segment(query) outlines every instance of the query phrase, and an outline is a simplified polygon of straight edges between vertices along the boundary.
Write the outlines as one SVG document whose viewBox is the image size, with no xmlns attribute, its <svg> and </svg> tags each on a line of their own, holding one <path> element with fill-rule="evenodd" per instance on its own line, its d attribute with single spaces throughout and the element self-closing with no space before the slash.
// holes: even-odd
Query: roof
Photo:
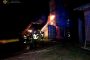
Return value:
<svg viewBox="0 0 90 60">
<path fill-rule="evenodd" d="M 89 9 L 90 7 L 90 3 L 88 4 L 86 4 L 78 7 L 73 10 L 80 10 L 78 11 Z"/>
</svg>

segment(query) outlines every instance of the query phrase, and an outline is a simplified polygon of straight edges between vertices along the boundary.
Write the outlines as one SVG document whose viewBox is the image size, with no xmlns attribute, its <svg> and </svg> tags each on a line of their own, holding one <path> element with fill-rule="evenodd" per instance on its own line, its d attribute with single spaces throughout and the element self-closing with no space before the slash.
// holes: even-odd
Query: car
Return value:
<svg viewBox="0 0 90 60">
<path fill-rule="evenodd" d="M 40 28 L 41 27 L 39 23 L 32 23 L 31 28 L 30 26 L 27 30 L 26 28 L 26 33 L 25 31 L 21 38 L 23 43 L 26 47 L 24 47 L 28 50 L 31 48 L 33 48 L 37 46 L 35 45 L 39 42 L 43 41 L 44 36 L 44 32 L 41 31 Z M 38 29 L 38 27 L 39 27 L 39 28 Z"/>
</svg>

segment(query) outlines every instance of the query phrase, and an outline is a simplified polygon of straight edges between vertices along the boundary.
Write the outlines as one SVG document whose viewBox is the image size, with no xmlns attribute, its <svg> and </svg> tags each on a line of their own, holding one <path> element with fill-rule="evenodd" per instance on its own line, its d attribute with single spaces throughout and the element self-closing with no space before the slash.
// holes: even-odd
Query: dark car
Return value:
<svg viewBox="0 0 90 60">
<path fill-rule="evenodd" d="M 43 33 L 40 29 L 42 28 L 41 24 L 37 23 L 33 23 L 32 22 L 31 27 L 30 26 L 22 36 L 21 38 L 23 43 L 26 47 L 26 49 L 28 49 L 36 47 L 36 44 L 41 41 L 43 41 L 44 35 L 44 31 Z"/>
</svg>

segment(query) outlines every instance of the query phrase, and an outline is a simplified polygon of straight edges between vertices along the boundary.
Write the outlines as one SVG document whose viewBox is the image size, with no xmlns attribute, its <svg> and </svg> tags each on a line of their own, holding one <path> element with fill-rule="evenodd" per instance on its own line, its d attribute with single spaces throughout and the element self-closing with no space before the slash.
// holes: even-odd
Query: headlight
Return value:
<svg viewBox="0 0 90 60">
<path fill-rule="evenodd" d="M 38 34 L 33 34 L 33 39 L 38 39 L 39 35 L 38 37 Z"/>
<path fill-rule="evenodd" d="M 26 43 L 26 41 L 23 42 Z"/>
<path fill-rule="evenodd" d="M 24 39 L 27 39 L 27 36 L 24 35 Z"/>
<path fill-rule="evenodd" d="M 28 30 L 28 32 L 32 33 L 32 30 Z"/>
</svg>

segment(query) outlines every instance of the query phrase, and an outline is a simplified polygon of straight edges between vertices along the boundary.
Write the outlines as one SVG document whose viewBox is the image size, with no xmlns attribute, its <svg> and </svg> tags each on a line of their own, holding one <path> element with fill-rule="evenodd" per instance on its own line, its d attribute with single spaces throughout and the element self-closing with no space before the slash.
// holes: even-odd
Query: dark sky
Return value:
<svg viewBox="0 0 90 60">
<path fill-rule="evenodd" d="M 23 30 L 30 22 L 35 20 L 37 17 L 37 19 L 42 15 L 46 15 L 47 16 L 49 12 L 48 0 L 47 2 L 47 0 L 43 1 L 37 0 L 27 0 L 23 1 L 24 0 L 20 1 L 23 3 L 15 4 L 17 3 L 12 4 L 8 4 L 4 5 L 5 4 L 0 4 L 0 35 L 3 35 L 1 34 L 6 35 L 13 34 L 17 34 Z"/>
</svg>

